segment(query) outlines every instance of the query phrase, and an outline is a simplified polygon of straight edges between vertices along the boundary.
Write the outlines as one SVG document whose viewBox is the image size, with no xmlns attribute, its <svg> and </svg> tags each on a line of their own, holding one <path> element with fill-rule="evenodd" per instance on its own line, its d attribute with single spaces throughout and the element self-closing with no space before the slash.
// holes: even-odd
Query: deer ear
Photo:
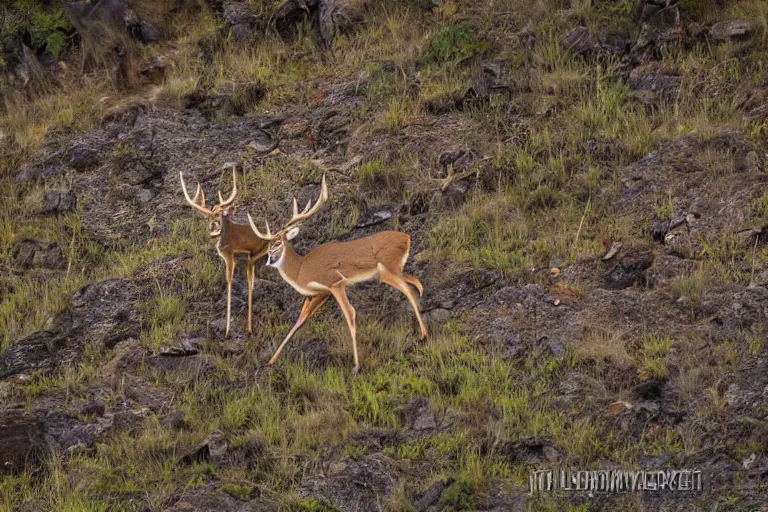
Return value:
<svg viewBox="0 0 768 512">
<path fill-rule="evenodd" d="M 297 236 L 299 232 L 299 227 L 292 227 L 286 234 L 286 239 L 290 241 L 291 240 Z"/>
</svg>

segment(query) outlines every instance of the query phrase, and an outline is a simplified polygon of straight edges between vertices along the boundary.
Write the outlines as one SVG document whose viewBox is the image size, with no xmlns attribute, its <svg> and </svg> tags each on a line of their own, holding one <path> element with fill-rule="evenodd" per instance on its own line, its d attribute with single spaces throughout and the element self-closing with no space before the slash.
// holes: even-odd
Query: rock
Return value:
<svg viewBox="0 0 768 512">
<path fill-rule="evenodd" d="M 510 335 L 507 339 L 505 343 L 503 351 L 501 355 L 501 359 L 506 360 L 512 359 L 519 355 L 523 351 L 523 347 L 522 338 L 520 334 L 515 332 Z"/>
<path fill-rule="evenodd" d="M 440 480 L 432 484 L 424 493 L 421 498 L 414 503 L 414 506 L 418 512 L 424 512 L 431 506 L 437 503 L 446 487 L 452 484 L 454 480 L 452 477 L 447 480 Z"/>
<path fill-rule="evenodd" d="M 368 227 L 374 225 L 382 223 L 390 219 L 393 215 L 391 211 L 387 210 L 379 210 L 372 212 L 366 212 L 361 215 L 355 227 L 358 228 Z"/>
<path fill-rule="evenodd" d="M 69 159 L 69 165 L 78 171 L 84 171 L 96 165 L 100 159 L 98 151 L 90 147 L 76 146 L 70 150 Z"/>
<path fill-rule="evenodd" d="M 223 7 L 223 17 L 226 24 L 231 33 L 233 41 L 238 44 L 243 45 L 249 43 L 252 38 L 256 24 L 256 19 L 249 12 L 246 2 L 236 1 L 225 1 Z"/>
<path fill-rule="evenodd" d="M 151 23 L 143 20 L 136 24 L 131 32 L 134 37 L 143 43 L 155 43 L 160 41 L 161 37 L 159 29 Z"/>
<path fill-rule="evenodd" d="M 363 10 L 367 4 L 367 0 L 320 0 L 319 21 L 320 36 L 329 48 L 332 44 L 334 39 L 338 35 L 348 34 L 364 22 Z"/>
<path fill-rule="evenodd" d="M 48 243 L 31 239 L 23 239 L 18 243 L 15 259 L 15 264 L 22 268 L 36 268 L 59 269 L 66 267 L 66 263 L 62 255 L 61 249 L 54 243 Z"/>
<path fill-rule="evenodd" d="M 186 414 L 182 411 L 172 411 L 161 418 L 161 424 L 166 426 L 173 430 L 178 431 L 183 431 L 188 429 L 190 427 L 186 421 Z"/>
<path fill-rule="evenodd" d="M 556 358 L 560 358 L 564 355 L 566 351 L 566 347 L 565 343 L 558 339 L 547 338 L 546 342 L 546 346 L 551 355 Z"/>
<path fill-rule="evenodd" d="M 0 379 L 37 370 L 49 370 L 63 365 L 76 364 L 80 359 L 86 345 L 90 344 L 97 348 L 112 348 L 120 341 L 133 337 L 139 338 L 139 327 L 138 316 L 135 310 L 136 294 L 135 285 L 128 280 L 110 279 L 94 284 L 85 286 L 73 294 L 66 309 L 57 314 L 48 330 L 39 331 L 12 343 L 0 356 Z"/>
<path fill-rule="evenodd" d="M 77 202 L 77 198 L 75 194 L 71 189 L 67 191 L 59 191 L 49 192 L 45 197 L 42 209 L 42 213 L 61 213 L 70 212 L 75 209 Z"/>
<path fill-rule="evenodd" d="M 499 443 L 497 447 L 497 452 L 511 463 L 518 462 L 522 462 L 529 465 L 539 464 L 544 462 L 551 463 L 556 463 L 560 461 L 562 457 L 558 451 L 544 440 L 536 437 L 528 437 L 520 441 L 514 442 L 507 441 Z"/>
<path fill-rule="evenodd" d="M 653 264 L 654 258 L 652 253 L 648 252 L 633 258 L 625 257 L 606 272 L 603 277 L 601 283 L 602 288 L 615 290 L 627 288 L 636 285 L 645 283 L 645 272 Z"/>
<path fill-rule="evenodd" d="M 565 49 L 577 55 L 584 55 L 598 48 L 599 44 L 597 40 L 592 35 L 587 27 L 580 26 L 572 29 L 564 36 L 561 43 Z"/>
<path fill-rule="evenodd" d="M 220 464 L 224 462 L 228 451 L 228 444 L 225 436 L 220 430 L 214 430 L 209 434 L 207 438 L 190 453 L 182 457 L 182 462 L 189 463 L 198 462 L 208 460 L 216 464 Z"/>
<path fill-rule="evenodd" d="M 50 451 L 45 438 L 45 426 L 41 421 L 19 409 L 0 411 L 0 475 L 18 474 L 25 471 L 32 472 L 45 462 L 50 455 Z"/>
<path fill-rule="evenodd" d="M 654 0 L 640 1 L 638 10 L 639 14 L 640 29 L 634 45 L 630 51 L 630 64 L 634 65 L 661 58 L 660 48 L 668 43 L 681 41 L 682 37 L 679 6 L 677 2 L 658 3 Z"/>
<path fill-rule="evenodd" d="M 628 53 L 631 47 L 631 39 L 627 34 L 605 27 L 599 30 L 597 39 L 601 50 L 607 54 L 622 55 Z"/>
<path fill-rule="evenodd" d="M 734 19 L 732 20 L 727 20 L 716 23 L 709 29 L 709 34 L 715 41 L 739 40 L 748 39 L 757 28 L 757 23 L 752 20 L 746 20 Z"/>
<path fill-rule="evenodd" d="M 428 404 L 426 404 L 419 409 L 416 414 L 413 425 L 413 429 L 417 431 L 428 430 L 434 429 L 437 425 L 436 423 L 435 416 Z"/>
<path fill-rule="evenodd" d="M 209 484 L 202 487 L 187 490 L 181 497 L 172 507 L 164 509 L 165 512 L 254 512 L 254 508 L 249 502 L 241 500 L 227 493 L 215 488 L 214 484 Z"/>
<path fill-rule="evenodd" d="M 640 66 L 632 70 L 629 77 L 629 84 L 631 89 L 637 91 L 649 91 L 664 99 L 669 100 L 674 99 L 678 92 L 682 81 L 681 76 L 670 74 L 663 69 L 662 64 L 654 62 L 650 64 Z"/>
<path fill-rule="evenodd" d="M 449 310 L 442 308 L 435 308 L 428 313 L 430 319 L 434 322 L 438 324 L 443 324 L 451 319 L 451 313 Z"/>
</svg>

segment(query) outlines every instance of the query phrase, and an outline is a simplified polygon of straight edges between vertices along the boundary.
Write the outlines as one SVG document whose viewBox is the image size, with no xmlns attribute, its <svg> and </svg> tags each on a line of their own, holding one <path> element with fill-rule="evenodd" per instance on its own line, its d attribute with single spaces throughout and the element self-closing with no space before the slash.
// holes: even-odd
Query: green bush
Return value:
<svg viewBox="0 0 768 512">
<path fill-rule="evenodd" d="M 487 52 L 490 48 L 490 43 L 478 39 L 472 26 L 468 24 L 460 24 L 447 27 L 438 33 L 432 41 L 428 50 L 420 60 L 420 64 L 427 66 L 438 66 L 459 63 L 474 56 Z"/>
</svg>

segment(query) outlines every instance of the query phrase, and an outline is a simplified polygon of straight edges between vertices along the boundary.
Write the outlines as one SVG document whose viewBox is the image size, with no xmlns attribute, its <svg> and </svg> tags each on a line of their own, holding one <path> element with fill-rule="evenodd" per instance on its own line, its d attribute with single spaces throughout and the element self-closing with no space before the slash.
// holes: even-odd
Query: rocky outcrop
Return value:
<svg viewBox="0 0 768 512">
<path fill-rule="evenodd" d="M 98 348 L 113 348 L 119 341 L 132 337 L 138 337 L 139 329 L 137 314 L 134 307 L 136 296 L 135 286 L 130 282 L 118 279 L 113 279 L 86 286 L 75 293 L 70 299 L 68 306 L 53 319 L 49 328 L 29 335 L 11 344 L 9 348 L 0 355 L 0 379 L 37 370 L 50 370 L 63 366 L 77 363 L 82 356 L 86 346 L 91 345 Z"/>
</svg>

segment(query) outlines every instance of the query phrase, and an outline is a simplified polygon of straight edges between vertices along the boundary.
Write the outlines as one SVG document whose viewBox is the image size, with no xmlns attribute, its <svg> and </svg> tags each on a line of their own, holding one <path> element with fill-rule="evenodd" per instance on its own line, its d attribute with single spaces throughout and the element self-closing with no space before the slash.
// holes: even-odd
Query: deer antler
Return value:
<svg viewBox="0 0 768 512">
<path fill-rule="evenodd" d="M 248 219 L 251 227 L 258 237 L 264 240 L 271 241 L 277 238 L 279 233 L 274 235 L 271 232 L 267 221 L 265 219 L 266 231 L 267 231 L 266 235 L 261 233 L 256 226 L 250 215 L 251 214 L 247 214 Z"/>
<path fill-rule="evenodd" d="M 222 208 L 226 207 L 233 203 L 236 197 L 237 193 L 236 165 L 232 165 L 233 177 L 233 188 L 231 193 L 229 197 L 226 201 L 222 198 L 221 192 L 218 192 L 219 203 L 218 207 Z"/>
<path fill-rule="evenodd" d="M 179 173 L 183 193 L 187 202 L 194 208 L 198 210 L 208 217 L 214 214 L 214 212 L 206 207 L 205 206 L 205 201 L 204 194 L 200 185 L 198 183 L 194 199 L 191 199 L 188 194 L 186 185 L 185 184 L 182 170 Z"/>
<path fill-rule="evenodd" d="M 284 230 L 312 216 L 328 199 L 328 192 L 325 177 L 325 175 L 323 175 L 321 186 L 321 192 L 318 200 L 313 207 L 311 204 L 311 199 L 300 213 L 298 210 L 298 206 L 296 198 L 293 199 L 293 211 L 292 218 L 287 223 Z"/>
<path fill-rule="evenodd" d="M 213 215 L 220 210 L 230 205 L 235 201 L 237 193 L 237 189 L 236 166 L 233 165 L 233 188 L 229 197 L 225 201 L 220 191 L 217 191 L 219 202 L 213 209 L 208 209 L 205 205 L 205 200 L 204 193 L 199 183 L 198 183 L 195 195 L 193 199 L 190 199 L 183 177 L 182 171 L 179 172 L 183 192 L 186 199 L 189 204 L 201 212 L 205 215 L 209 216 Z"/>
</svg>

